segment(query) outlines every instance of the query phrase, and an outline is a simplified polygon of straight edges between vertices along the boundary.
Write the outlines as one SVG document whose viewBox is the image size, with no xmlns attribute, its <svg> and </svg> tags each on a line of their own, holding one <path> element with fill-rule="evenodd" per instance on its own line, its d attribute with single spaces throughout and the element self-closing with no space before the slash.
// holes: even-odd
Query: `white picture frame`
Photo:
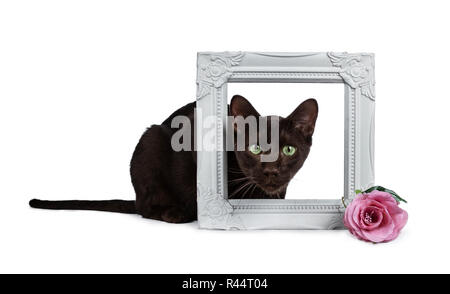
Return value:
<svg viewBox="0 0 450 294">
<path fill-rule="evenodd" d="M 217 229 L 343 229 L 344 203 L 349 203 L 355 195 L 355 190 L 367 188 L 374 185 L 374 114 L 375 100 L 374 53 L 341 53 L 331 52 L 297 53 L 239 52 L 199 52 L 197 59 L 197 99 L 196 103 L 197 113 L 196 122 L 208 117 L 216 117 L 212 129 L 215 146 L 220 146 L 214 150 L 204 150 L 203 140 L 196 139 L 197 157 L 197 186 L 198 220 L 199 228 Z M 343 98 L 345 102 L 344 195 L 336 195 L 336 199 L 325 200 L 317 199 L 304 200 L 272 199 L 227 199 L 227 166 L 225 146 L 226 119 L 228 106 L 227 101 L 227 86 L 228 82 L 323 83 L 344 83 L 344 91 Z M 196 123 L 197 136 L 202 136 L 204 125 Z"/>
</svg>

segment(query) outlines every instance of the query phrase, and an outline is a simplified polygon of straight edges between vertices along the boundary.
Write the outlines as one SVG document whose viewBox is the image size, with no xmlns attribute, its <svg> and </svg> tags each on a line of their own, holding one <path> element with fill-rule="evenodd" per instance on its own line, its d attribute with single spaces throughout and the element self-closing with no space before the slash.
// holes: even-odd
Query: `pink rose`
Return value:
<svg viewBox="0 0 450 294">
<path fill-rule="evenodd" d="M 369 193 L 358 194 L 354 200 L 349 204 L 345 211 L 344 219 L 344 223 L 351 233 L 359 239 L 376 243 L 381 242 L 387 242 L 396 238 L 401 230 L 406 224 L 408 217 L 407 212 L 400 208 L 397 201 L 389 193 L 376 190 Z"/>
</svg>

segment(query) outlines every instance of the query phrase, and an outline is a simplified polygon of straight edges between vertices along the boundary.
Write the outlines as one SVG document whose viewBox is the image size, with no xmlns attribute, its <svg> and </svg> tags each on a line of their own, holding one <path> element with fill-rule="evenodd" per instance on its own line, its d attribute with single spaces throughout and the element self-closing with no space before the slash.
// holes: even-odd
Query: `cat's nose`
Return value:
<svg viewBox="0 0 450 294">
<path fill-rule="evenodd" d="M 265 168 L 263 171 L 264 175 L 267 177 L 276 177 L 280 174 L 279 173 L 278 169 L 274 168 Z"/>
</svg>

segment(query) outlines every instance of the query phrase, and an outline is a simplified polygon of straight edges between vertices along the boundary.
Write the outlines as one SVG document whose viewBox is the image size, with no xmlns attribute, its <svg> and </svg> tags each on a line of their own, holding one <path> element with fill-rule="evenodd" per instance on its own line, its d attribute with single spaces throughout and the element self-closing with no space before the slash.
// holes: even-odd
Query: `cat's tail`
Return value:
<svg viewBox="0 0 450 294">
<path fill-rule="evenodd" d="M 29 201 L 29 205 L 34 208 L 48 209 L 61 210 L 90 210 L 122 213 L 137 214 L 136 208 L 135 201 L 131 200 L 130 201 L 124 200 L 101 200 L 95 201 L 77 200 L 50 201 L 46 200 L 33 199 Z"/>
</svg>

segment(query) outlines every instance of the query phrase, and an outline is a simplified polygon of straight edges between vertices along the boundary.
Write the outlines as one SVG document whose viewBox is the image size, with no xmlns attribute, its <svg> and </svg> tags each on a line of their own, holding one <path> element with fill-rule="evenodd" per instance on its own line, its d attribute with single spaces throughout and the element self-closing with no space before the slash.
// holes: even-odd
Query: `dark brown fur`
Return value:
<svg viewBox="0 0 450 294">
<path fill-rule="evenodd" d="M 308 99 L 300 105 L 286 118 L 278 116 L 279 122 L 279 155 L 276 161 L 272 162 L 261 162 L 259 155 L 255 155 L 246 149 L 246 151 L 242 151 L 228 152 L 228 160 L 229 198 L 254 198 L 258 199 L 285 198 L 286 189 L 291 179 L 303 165 L 309 153 L 312 142 L 312 137 L 318 113 L 318 106 L 316 100 L 312 99 Z M 230 112 L 232 116 L 240 116 L 244 117 L 251 116 L 260 117 L 260 115 L 246 99 L 240 96 L 234 96 L 230 105 Z M 294 155 L 289 157 L 282 154 L 282 147 L 286 145 L 296 146 L 297 150 Z M 270 141 L 270 122 L 268 124 L 268 141 Z M 247 186 L 236 192 L 244 182 Z M 239 178 L 246 178 L 248 181 L 240 181 Z M 272 117 L 268 116 L 268 123 Z M 246 147 L 248 147 L 248 140 L 246 140 Z M 245 138 L 248 139 L 248 133 Z"/>
<path fill-rule="evenodd" d="M 31 207 L 49 209 L 68 209 L 105 211 L 125 213 L 137 213 L 144 217 L 174 223 L 190 222 L 197 219 L 196 188 L 196 151 L 185 151 L 175 152 L 171 147 L 171 137 L 178 130 L 171 127 L 172 118 L 181 114 L 190 118 L 192 130 L 192 145 L 193 141 L 194 113 L 195 103 L 190 103 L 176 111 L 160 125 L 152 125 L 142 136 L 133 154 L 130 166 L 131 179 L 136 195 L 136 201 L 116 200 L 94 201 L 81 200 L 49 201 L 34 199 L 29 202 Z M 280 145 L 287 144 L 295 146 L 298 150 L 295 155 L 290 158 L 286 158 L 280 155 L 277 161 L 270 163 L 261 163 L 255 155 L 247 151 L 228 152 L 229 172 L 229 195 L 233 198 L 284 198 L 289 181 L 301 167 L 309 152 L 315 121 L 317 117 L 317 101 L 310 99 L 302 103 L 288 118 L 280 118 Z M 230 114 L 237 116 L 259 115 L 247 100 L 240 96 L 234 96 L 230 105 Z"/>
</svg>

